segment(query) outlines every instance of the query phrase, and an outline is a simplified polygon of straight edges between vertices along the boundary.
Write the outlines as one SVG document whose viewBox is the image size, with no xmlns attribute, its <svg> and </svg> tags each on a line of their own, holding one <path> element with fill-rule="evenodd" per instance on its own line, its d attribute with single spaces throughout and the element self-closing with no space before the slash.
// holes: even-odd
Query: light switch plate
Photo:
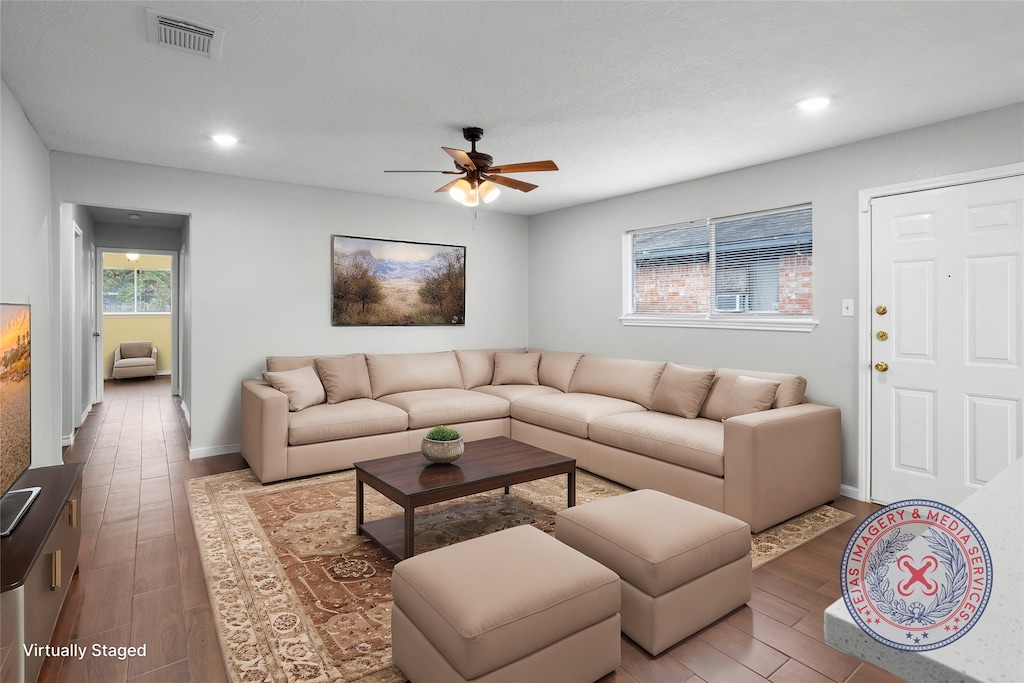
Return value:
<svg viewBox="0 0 1024 683">
<path fill-rule="evenodd" d="M 841 315 L 844 317 L 854 317 L 854 299 L 843 299 L 842 302 Z"/>
</svg>

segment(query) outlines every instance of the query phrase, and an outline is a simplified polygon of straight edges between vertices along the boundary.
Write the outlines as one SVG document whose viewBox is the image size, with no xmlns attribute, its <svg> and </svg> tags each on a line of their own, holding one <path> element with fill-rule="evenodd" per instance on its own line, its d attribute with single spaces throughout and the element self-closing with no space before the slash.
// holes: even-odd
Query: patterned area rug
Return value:
<svg viewBox="0 0 1024 683">
<path fill-rule="evenodd" d="M 263 486 L 248 469 L 187 481 L 189 503 L 226 665 L 230 677 L 237 682 L 310 683 L 333 681 L 400 682 L 406 679 L 391 662 L 390 580 L 394 561 L 368 538 L 355 535 L 355 481 L 354 470 Z M 531 524 L 553 533 L 555 512 L 565 507 L 565 478 L 561 476 L 514 486 L 507 497 L 499 490 L 416 509 L 416 553 L 521 524 Z M 853 517 L 826 505 L 753 536 L 753 561 L 755 568 Z M 577 505 L 625 492 L 629 489 L 579 470 L 577 477 Z M 401 508 L 366 486 L 366 520 L 401 515 Z"/>
</svg>

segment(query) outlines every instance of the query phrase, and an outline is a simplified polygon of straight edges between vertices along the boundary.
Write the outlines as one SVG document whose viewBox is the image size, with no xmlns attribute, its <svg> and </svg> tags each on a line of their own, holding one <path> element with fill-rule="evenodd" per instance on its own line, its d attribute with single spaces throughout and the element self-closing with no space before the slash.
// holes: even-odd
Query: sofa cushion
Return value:
<svg viewBox="0 0 1024 683">
<path fill-rule="evenodd" d="M 722 420 L 724 416 L 724 409 L 736 380 L 740 376 L 772 380 L 780 382 L 772 407 L 776 408 L 797 405 L 803 402 L 806 385 L 806 379 L 801 376 L 791 374 L 719 368 L 700 413 L 699 416 L 714 420 Z"/>
<path fill-rule="evenodd" d="M 474 349 L 470 350 L 454 350 L 463 380 L 463 388 L 468 389 L 491 384 L 494 370 L 494 356 L 496 352 L 515 353 L 523 353 L 525 349 Z"/>
<path fill-rule="evenodd" d="M 404 431 L 408 426 L 408 416 L 404 411 L 388 404 L 364 398 L 359 398 L 339 403 L 317 405 L 289 415 L 288 426 L 288 443 L 293 446 L 331 441 L 385 433 Z"/>
<path fill-rule="evenodd" d="M 540 353 L 535 352 L 529 353 L 509 353 L 499 352 L 494 354 L 494 372 L 491 385 L 539 385 L 538 370 L 540 359 Z"/>
<path fill-rule="evenodd" d="M 115 363 L 114 366 L 119 369 L 131 367 L 152 367 L 156 366 L 157 362 L 154 358 L 149 356 L 143 357 L 123 358 Z"/>
<path fill-rule="evenodd" d="M 314 366 L 325 388 L 328 403 L 332 404 L 356 398 L 371 398 L 371 391 L 366 363 L 362 354 L 356 354 L 351 356 L 318 358 L 314 361 Z"/>
<path fill-rule="evenodd" d="M 479 349 L 454 351 L 463 381 L 463 389 L 469 389 L 490 383 L 493 376 L 493 351 Z"/>
<path fill-rule="evenodd" d="M 570 383 L 569 392 L 596 394 L 621 399 L 639 404 L 644 407 L 649 407 L 655 389 L 666 364 L 664 361 L 649 361 L 607 357 L 585 354 L 580 360 Z"/>
<path fill-rule="evenodd" d="M 723 411 L 723 420 L 740 415 L 758 412 L 771 409 L 780 383 L 772 380 L 742 376 L 737 377 Z"/>
<path fill-rule="evenodd" d="M 445 352 L 400 354 L 365 354 L 373 398 L 403 392 L 444 388 L 463 389 L 463 379 L 454 351 Z"/>
<path fill-rule="evenodd" d="M 129 341 L 120 343 L 120 353 L 122 359 L 139 358 L 151 357 L 152 353 L 152 343 L 149 341 Z"/>
<path fill-rule="evenodd" d="M 408 414 L 410 428 L 416 428 L 507 417 L 509 413 L 509 403 L 504 399 L 478 392 L 459 389 L 428 389 L 398 393 L 380 397 L 378 401 L 400 408 Z"/>
<path fill-rule="evenodd" d="M 317 356 L 267 356 L 266 361 L 267 371 L 273 372 L 277 372 L 293 370 L 303 367 L 313 367 Z"/>
<path fill-rule="evenodd" d="M 685 367 L 672 363 L 667 363 L 652 397 L 650 407 L 653 410 L 689 418 L 695 418 L 699 412 L 714 378 L 716 370 Z"/>
<path fill-rule="evenodd" d="M 288 396 L 289 411 L 300 411 L 308 407 L 324 403 L 327 399 L 323 384 L 313 367 L 305 366 L 293 370 L 278 372 L 264 372 L 263 376 L 274 388 Z"/>
<path fill-rule="evenodd" d="M 527 397 L 518 400 L 511 405 L 511 414 L 514 419 L 583 438 L 588 438 L 590 423 L 599 418 L 619 413 L 640 412 L 646 410 L 641 405 L 620 399 L 601 395 L 580 393 L 562 393 Z"/>
<path fill-rule="evenodd" d="M 567 392 L 573 375 L 579 362 L 582 357 L 582 353 L 552 351 L 540 351 L 541 357 L 538 369 L 539 384 L 555 388 L 562 392 Z"/>
<path fill-rule="evenodd" d="M 552 387 L 541 385 L 528 385 L 511 384 L 507 385 L 490 385 L 477 387 L 472 390 L 503 398 L 511 403 L 524 398 L 533 396 L 544 395 L 562 394 L 562 392 Z"/>
<path fill-rule="evenodd" d="M 724 476 L 724 427 L 721 422 L 704 419 L 687 419 L 661 412 L 648 411 L 612 415 L 595 419 L 589 426 L 589 438 L 594 441 L 720 477 Z"/>
</svg>

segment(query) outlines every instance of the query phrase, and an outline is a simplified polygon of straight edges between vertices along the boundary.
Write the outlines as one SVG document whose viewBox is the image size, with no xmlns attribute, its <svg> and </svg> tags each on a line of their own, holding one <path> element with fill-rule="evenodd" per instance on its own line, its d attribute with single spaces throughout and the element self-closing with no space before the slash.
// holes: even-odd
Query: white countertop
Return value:
<svg viewBox="0 0 1024 683">
<path fill-rule="evenodd" d="M 975 526 L 987 544 L 992 561 L 992 592 L 987 605 L 977 623 L 960 639 L 934 650 L 909 652 L 891 648 L 873 639 L 854 621 L 843 599 L 838 600 L 825 610 L 825 638 L 830 645 L 859 659 L 869 662 L 909 681 L 966 681 L 1018 683 L 1024 680 L 1024 544 L 1024 459 L 1019 459 L 984 487 L 956 506 Z"/>
</svg>

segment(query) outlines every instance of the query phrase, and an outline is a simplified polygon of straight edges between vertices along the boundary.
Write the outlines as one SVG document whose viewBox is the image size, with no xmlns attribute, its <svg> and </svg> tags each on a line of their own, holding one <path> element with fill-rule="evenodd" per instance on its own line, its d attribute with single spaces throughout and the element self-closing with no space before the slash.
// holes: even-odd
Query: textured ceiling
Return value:
<svg viewBox="0 0 1024 683">
<path fill-rule="evenodd" d="M 486 133 L 478 147 L 502 164 L 553 158 L 561 171 L 514 176 L 541 186 L 528 195 L 505 189 L 492 210 L 530 215 L 782 158 L 1024 101 L 1024 5 L 1020 2 L 272 2 L 0 2 L 0 69 L 48 148 L 55 150 L 182 168 L 428 201 L 452 202 L 432 192 L 451 176 L 383 173 L 385 169 L 451 169 L 441 146 L 469 149 L 460 128 L 480 125 Z M 226 30 L 220 62 L 162 49 L 147 41 L 146 7 Z M 832 108 L 812 117 L 792 105 L 813 93 L 833 96 Z M 222 130 L 233 131 L 242 141 L 229 151 L 218 148 L 206 136 Z"/>
</svg>

